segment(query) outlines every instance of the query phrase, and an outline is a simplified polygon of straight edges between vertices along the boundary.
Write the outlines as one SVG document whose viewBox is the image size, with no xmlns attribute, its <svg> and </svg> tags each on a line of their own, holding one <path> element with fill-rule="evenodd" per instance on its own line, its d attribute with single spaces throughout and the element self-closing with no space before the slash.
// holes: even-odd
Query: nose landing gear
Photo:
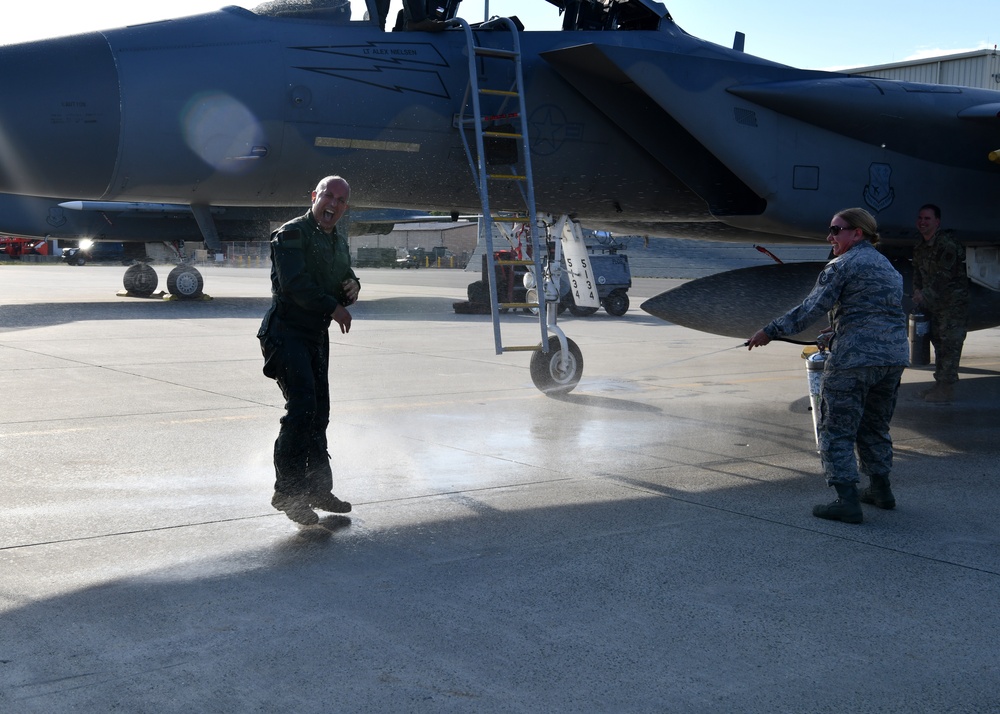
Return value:
<svg viewBox="0 0 1000 714">
<path fill-rule="evenodd" d="M 567 338 L 565 354 L 561 347 L 559 337 L 551 334 L 548 339 L 548 352 L 537 351 L 533 353 L 529 364 L 532 383 L 541 391 L 549 395 L 558 395 L 567 394 L 573 390 L 581 379 L 584 364 L 581 350 L 576 343 Z"/>
</svg>

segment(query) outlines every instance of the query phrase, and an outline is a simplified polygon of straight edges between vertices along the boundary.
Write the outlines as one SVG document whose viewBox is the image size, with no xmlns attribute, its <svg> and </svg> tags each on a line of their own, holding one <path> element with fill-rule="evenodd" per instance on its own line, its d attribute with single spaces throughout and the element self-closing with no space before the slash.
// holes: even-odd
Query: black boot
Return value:
<svg viewBox="0 0 1000 714">
<path fill-rule="evenodd" d="M 284 512 L 289 519 L 302 525 L 313 525 L 319 522 L 319 516 L 310 508 L 308 495 L 288 495 L 275 491 L 271 503 L 273 507 L 280 511 Z"/>
<path fill-rule="evenodd" d="M 339 514 L 343 514 L 351 512 L 352 508 L 351 504 L 338 498 L 332 493 L 313 495 L 310 499 L 310 505 L 314 508 L 324 511 Z"/>
<path fill-rule="evenodd" d="M 813 515 L 820 518 L 855 524 L 863 523 L 863 515 L 859 500 L 859 495 L 856 483 L 847 483 L 834 482 L 834 486 L 839 497 L 832 503 L 825 505 L 816 505 L 813 510 Z"/>
<path fill-rule="evenodd" d="M 890 487 L 890 482 L 888 476 L 884 475 L 870 475 L 871 482 L 869 487 L 860 492 L 859 498 L 862 503 L 871 504 L 883 509 L 893 509 L 895 506 L 895 499 Z"/>
</svg>

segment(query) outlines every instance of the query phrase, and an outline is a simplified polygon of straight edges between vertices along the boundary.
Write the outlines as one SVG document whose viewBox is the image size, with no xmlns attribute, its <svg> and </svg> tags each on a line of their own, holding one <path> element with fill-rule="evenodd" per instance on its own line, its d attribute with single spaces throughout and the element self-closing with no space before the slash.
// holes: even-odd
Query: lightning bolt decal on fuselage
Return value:
<svg viewBox="0 0 1000 714">
<path fill-rule="evenodd" d="M 294 48 L 302 51 L 340 58 L 342 62 L 335 66 L 323 65 L 297 66 L 299 70 L 334 77 L 400 93 L 407 92 L 445 99 L 451 97 L 444 81 L 435 67 L 447 69 L 450 65 L 433 45 L 425 43 L 399 42 L 369 42 L 364 44 L 341 46 L 312 46 Z"/>
</svg>

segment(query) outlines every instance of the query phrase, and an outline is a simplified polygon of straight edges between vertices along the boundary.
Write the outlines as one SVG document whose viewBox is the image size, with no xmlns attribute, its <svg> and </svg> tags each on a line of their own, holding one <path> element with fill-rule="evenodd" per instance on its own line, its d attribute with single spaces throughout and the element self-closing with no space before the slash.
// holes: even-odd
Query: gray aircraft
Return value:
<svg viewBox="0 0 1000 714">
<path fill-rule="evenodd" d="M 511 49 L 506 23 L 486 22 L 467 33 L 446 22 L 435 32 L 386 32 L 385 5 L 375 0 L 297 2 L 290 0 L 167 21 L 0 48 L 0 192 L 89 200 L 190 205 L 203 231 L 214 223 L 211 207 L 301 207 L 304 187 L 330 172 L 350 177 L 354 205 L 465 213 L 480 211 L 482 196 L 468 169 L 465 110 L 472 71 L 478 86 L 510 87 L 517 69 L 487 61 Z M 539 212 L 575 216 L 589 227 L 623 232 L 760 241 L 822 239 L 829 217 L 840 208 L 861 205 L 877 215 L 886 249 L 905 257 L 918 237 L 912 225 L 918 207 L 928 200 L 944 207 L 948 222 L 971 250 L 986 290 L 1000 290 L 996 227 L 1000 222 L 1000 167 L 988 158 L 1000 140 L 1000 92 L 901 82 L 792 68 L 693 37 L 682 30 L 663 5 L 652 0 L 549 0 L 563 11 L 563 31 L 518 31 L 534 196 Z M 487 164 L 507 165 L 519 146 L 514 112 L 497 111 L 482 118 L 491 130 L 483 150 Z M 514 180 L 489 189 L 492 210 L 522 210 L 522 184 Z M 445 22 L 454 16 L 457 2 L 430 8 Z M 988 323 L 997 324 L 1000 314 L 991 308 Z"/>
</svg>

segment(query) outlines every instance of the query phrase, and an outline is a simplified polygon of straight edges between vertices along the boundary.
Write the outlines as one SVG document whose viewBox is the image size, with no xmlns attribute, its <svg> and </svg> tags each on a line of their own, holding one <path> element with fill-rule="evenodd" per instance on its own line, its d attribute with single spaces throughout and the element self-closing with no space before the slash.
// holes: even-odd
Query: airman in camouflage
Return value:
<svg viewBox="0 0 1000 714">
<path fill-rule="evenodd" d="M 815 506 L 814 516 L 851 523 L 863 523 L 860 501 L 889 509 L 896 505 L 889 483 L 893 454 L 889 425 L 894 411 L 900 379 L 909 362 L 905 314 L 902 308 L 902 277 L 875 246 L 878 240 L 876 220 L 865 210 L 852 207 L 833 216 L 827 240 L 832 244 L 834 256 L 820 275 L 815 286 L 802 303 L 754 334 L 746 343 L 750 349 L 781 337 L 798 333 L 824 313 L 830 314 L 831 327 L 824 331 L 820 341 L 830 345 L 823 375 L 818 429 L 821 460 L 828 485 L 834 486 L 839 498 L 831 504 Z M 872 482 L 863 492 L 858 493 L 859 466 Z"/>
<path fill-rule="evenodd" d="M 913 249 L 913 301 L 929 315 L 931 324 L 930 338 L 935 350 L 935 386 L 919 394 L 928 402 L 949 403 L 953 396 L 953 385 L 958 381 L 958 370 L 964 341 L 966 336 L 969 304 L 969 284 L 966 267 L 964 246 L 952 236 L 951 231 L 940 230 L 941 213 L 939 207 L 928 203 L 919 210 L 916 225 L 922 239 Z"/>
</svg>

